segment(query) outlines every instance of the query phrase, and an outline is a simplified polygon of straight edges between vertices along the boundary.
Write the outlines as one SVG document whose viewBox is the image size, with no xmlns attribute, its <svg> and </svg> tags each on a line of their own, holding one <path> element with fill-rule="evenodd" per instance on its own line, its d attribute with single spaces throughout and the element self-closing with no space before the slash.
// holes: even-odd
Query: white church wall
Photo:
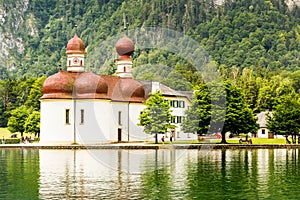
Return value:
<svg viewBox="0 0 300 200">
<path fill-rule="evenodd" d="M 110 132 L 110 125 L 111 117 L 110 102 L 107 100 L 93 100 L 89 99 L 87 100 L 77 100 L 76 107 L 76 129 L 78 137 L 79 143 L 84 144 L 88 144 L 108 142 L 113 140 L 109 134 Z M 82 110 L 84 111 L 83 122 L 82 121 Z"/>
<path fill-rule="evenodd" d="M 140 103 L 130 103 L 129 108 L 129 125 L 130 141 L 145 141 L 147 137 L 143 130 L 143 128 L 144 127 L 136 125 L 139 123 L 139 117 L 142 110 L 146 108 L 146 107 L 144 104 Z"/>
<path fill-rule="evenodd" d="M 112 117 L 110 123 L 110 136 L 113 140 L 114 141 L 118 141 L 118 128 L 120 128 L 122 132 L 121 137 L 121 141 L 128 141 L 128 117 L 128 113 L 129 103 L 127 102 L 111 102 L 111 115 Z"/>
<path fill-rule="evenodd" d="M 73 122 L 73 102 L 69 100 L 60 100 L 57 99 L 53 100 L 41 100 L 41 113 L 42 113 L 40 121 L 41 126 L 40 129 L 40 142 L 43 143 L 61 143 L 59 144 L 67 143 L 69 144 L 73 142 L 74 135 L 73 134 L 73 130 L 74 126 Z M 66 109 L 70 109 L 69 118 L 69 124 L 66 124 Z"/>
</svg>

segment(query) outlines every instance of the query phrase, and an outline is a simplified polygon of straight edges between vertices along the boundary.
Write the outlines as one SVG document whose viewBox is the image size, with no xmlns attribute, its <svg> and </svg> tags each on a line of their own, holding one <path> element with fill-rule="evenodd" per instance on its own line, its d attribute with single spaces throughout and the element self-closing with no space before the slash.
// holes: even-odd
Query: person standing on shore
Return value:
<svg viewBox="0 0 300 200">
<path fill-rule="evenodd" d="M 164 136 L 162 136 L 161 140 L 164 145 Z"/>
<path fill-rule="evenodd" d="M 5 139 L 3 135 L 2 140 L 2 144 L 5 144 Z"/>
</svg>

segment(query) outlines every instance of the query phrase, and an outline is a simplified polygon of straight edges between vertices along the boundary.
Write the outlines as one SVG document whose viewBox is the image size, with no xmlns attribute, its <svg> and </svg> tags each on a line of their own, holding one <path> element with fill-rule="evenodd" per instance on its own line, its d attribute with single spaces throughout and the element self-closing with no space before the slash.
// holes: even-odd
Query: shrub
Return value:
<svg viewBox="0 0 300 200">
<path fill-rule="evenodd" d="M 19 139 L 21 138 L 7 138 L 9 139 L 5 139 L 5 144 L 19 144 L 21 140 Z"/>
</svg>

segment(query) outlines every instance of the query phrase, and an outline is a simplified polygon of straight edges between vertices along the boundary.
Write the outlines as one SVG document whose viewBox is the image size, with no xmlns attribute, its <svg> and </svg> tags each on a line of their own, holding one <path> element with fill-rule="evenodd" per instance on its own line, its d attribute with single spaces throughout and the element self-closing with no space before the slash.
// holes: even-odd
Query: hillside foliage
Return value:
<svg viewBox="0 0 300 200">
<path fill-rule="evenodd" d="M 1 58 L 1 79 L 27 77 L 38 77 L 44 75 L 48 76 L 56 72 L 61 67 L 65 68 L 66 62 L 65 48 L 68 40 L 77 32 L 88 48 L 87 53 L 87 68 L 96 72 L 100 72 L 102 62 L 88 53 L 98 51 L 100 43 L 115 35 L 123 32 L 123 13 L 126 17 L 128 30 L 149 27 L 159 27 L 171 29 L 184 34 L 194 39 L 205 48 L 217 65 L 226 68 L 236 67 L 241 70 L 247 67 L 259 71 L 275 71 L 281 69 L 294 71 L 299 69 L 300 63 L 300 9 L 296 6 L 288 8 L 283 0 L 225 0 L 221 5 L 212 0 L 171 0 L 130 0 L 126 1 L 118 0 L 58 0 L 54 1 L 38 0 L 30 0 L 27 4 L 23 1 L 2 1 L 2 31 L 4 37 L 10 41 L 8 56 Z M 143 51 L 136 51 L 134 57 L 141 64 L 146 64 L 150 61 L 156 63 L 162 63 L 174 69 L 178 63 L 178 59 L 168 59 L 174 57 L 167 52 L 163 53 L 155 49 L 146 49 L 147 53 Z M 189 64 L 184 62 L 182 68 L 189 72 Z M 112 74 L 114 69 L 105 72 Z M 114 42 L 109 48 L 114 49 Z"/>
</svg>

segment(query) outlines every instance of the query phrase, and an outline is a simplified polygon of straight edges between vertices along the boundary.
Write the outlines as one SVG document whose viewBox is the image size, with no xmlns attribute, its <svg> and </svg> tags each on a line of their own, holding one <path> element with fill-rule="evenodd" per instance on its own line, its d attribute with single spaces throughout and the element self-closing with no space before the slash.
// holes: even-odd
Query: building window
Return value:
<svg viewBox="0 0 300 200">
<path fill-rule="evenodd" d="M 185 101 L 179 101 L 178 104 L 179 104 L 178 107 L 180 108 L 184 108 L 185 106 Z"/>
<path fill-rule="evenodd" d="M 66 109 L 65 112 L 65 122 L 66 124 L 70 124 L 70 109 Z"/>
<path fill-rule="evenodd" d="M 265 129 L 262 129 L 262 134 L 265 134 Z"/>
<path fill-rule="evenodd" d="M 170 100 L 170 106 L 176 108 L 178 107 L 178 101 L 176 100 Z"/>
<path fill-rule="evenodd" d="M 174 100 L 174 108 L 177 108 L 178 106 L 178 101 L 176 100 Z"/>
<path fill-rule="evenodd" d="M 185 101 L 174 100 L 170 100 L 170 106 L 176 108 L 184 108 L 185 106 Z"/>
<path fill-rule="evenodd" d="M 122 112 L 120 110 L 118 113 L 118 125 L 120 125 L 121 127 L 122 123 L 122 118 L 121 120 L 122 116 Z"/>
<path fill-rule="evenodd" d="M 126 72 L 126 66 L 124 66 L 123 69 L 124 72 Z"/>
<path fill-rule="evenodd" d="M 182 121 L 183 117 L 181 116 L 177 116 L 177 123 L 182 123 Z"/>
<path fill-rule="evenodd" d="M 171 119 L 171 123 L 176 123 L 176 117 L 172 116 Z"/>
<path fill-rule="evenodd" d="M 80 124 L 84 124 L 84 111 L 82 108 L 80 111 L 80 117 L 81 115 L 80 120 Z"/>
<path fill-rule="evenodd" d="M 173 100 L 170 100 L 169 103 L 170 103 L 170 107 L 174 107 L 174 106 L 173 102 L 174 104 Z"/>
</svg>

